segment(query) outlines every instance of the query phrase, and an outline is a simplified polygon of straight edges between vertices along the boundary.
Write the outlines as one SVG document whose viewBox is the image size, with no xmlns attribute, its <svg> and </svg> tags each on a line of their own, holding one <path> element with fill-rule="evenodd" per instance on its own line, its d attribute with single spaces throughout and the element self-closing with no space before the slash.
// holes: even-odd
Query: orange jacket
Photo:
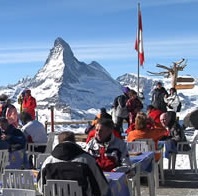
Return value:
<svg viewBox="0 0 198 196">
<path fill-rule="evenodd" d="M 161 127 L 156 127 L 152 129 L 142 130 L 136 130 L 130 131 L 127 138 L 127 142 L 131 142 L 136 140 L 139 139 L 153 139 L 155 143 L 155 147 L 157 150 L 158 142 L 162 137 L 166 135 L 166 129 L 165 129 Z M 157 160 L 159 160 L 160 156 L 160 154 L 158 153 L 156 153 L 155 158 Z"/>
</svg>

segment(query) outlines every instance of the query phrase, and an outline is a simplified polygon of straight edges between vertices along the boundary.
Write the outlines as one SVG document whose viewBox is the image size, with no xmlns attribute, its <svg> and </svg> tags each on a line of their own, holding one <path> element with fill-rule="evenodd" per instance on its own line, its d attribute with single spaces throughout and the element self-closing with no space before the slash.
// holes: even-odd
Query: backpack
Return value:
<svg viewBox="0 0 198 196">
<path fill-rule="evenodd" d="M 177 107 L 177 111 L 175 112 L 180 112 L 181 110 L 182 105 L 180 101 L 179 104 Z"/>
<path fill-rule="evenodd" d="M 49 163 L 48 163 L 44 169 L 43 172 L 43 177 L 44 177 L 43 181 L 45 185 L 47 179 L 54 179 L 69 180 L 73 180 L 78 181 L 79 185 L 82 187 L 83 195 L 84 196 L 86 196 L 86 191 L 90 183 L 92 190 L 92 195 L 95 196 L 99 196 L 100 194 L 100 190 L 97 182 L 91 170 L 87 164 L 79 162 L 74 162 L 69 161 L 65 162 Z"/>
</svg>

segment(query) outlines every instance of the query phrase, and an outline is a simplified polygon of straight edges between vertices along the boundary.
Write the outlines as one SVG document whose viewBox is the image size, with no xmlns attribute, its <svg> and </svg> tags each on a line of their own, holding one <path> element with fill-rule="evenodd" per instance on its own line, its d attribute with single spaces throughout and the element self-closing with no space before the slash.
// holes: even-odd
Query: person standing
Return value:
<svg viewBox="0 0 198 196">
<path fill-rule="evenodd" d="M 25 93 L 22 105 L 22 111 L 25 112 L 29 113 L 31 116 L 34 121 L 36 116 L 35 113 L 35 109 L 37 105 L 36 103 L 36 99 L 31 95 L 31 91 L 32 90 L 28 89 L 24 91 L 26 92 Z"/>
<path fill-rule="evenodd" d="M 165 88 L 163 87 L 161 82 L 158 82 L 156 87 L 153 92 L 152 96 L 151 105 L 152 105 L 157 109 L 161 110 L 162 112 L 166 112 L 167 110 L 166 105 L 167 105 L 164 100 L 164 97 L 168 96 L 168 94 Z"/>
<path fill-rule="evenodd" d="M 130 124 L 136 123 L 135 122 L 135 118 L 138 112 L 139 112 L 143 109 L 143 105 L 139 98 L 138 99 L 137 92 L 133 90 L 130 90 L 129 94 L 129 98 L 127 102 L 126 103 L 127 109 L 129 113 L 129 120 Z"/>
<path fill-rule="evenodd" d="M 115 129 L 120 133 L 124 132 L 123 131 L 123 121 L 126 120 L 129 127 L 129 115 L 128 110 L 126 106 L 126 102 L 127 102 L 129 98 L 130 88 L 128 87 L 123 87 L 123 94 L 118 96 L 114 99 L 112 119 L 113 119 L 115 125 Z"/>
<path fill-rule="evenodd" d="M 23 90 L 20 94 L 18 98 L 18 103 L 20 106 L 20 110 L 19 108 L 20 115 L 22 112 L 22 107 L 23 101 L 25 94 L 25 90 Z"/>
<path fill-rule="evenodd" d="M 167 104 L 167 111 L 172 111 L 177 112 L 177 108 L 180 102 L 179 95 L 178 97 L 177 92 L 175 88 L 171 88 L 170 90 L 170 94 L 166 97 L 165 95 L 164 100 Z"/>
</svg>

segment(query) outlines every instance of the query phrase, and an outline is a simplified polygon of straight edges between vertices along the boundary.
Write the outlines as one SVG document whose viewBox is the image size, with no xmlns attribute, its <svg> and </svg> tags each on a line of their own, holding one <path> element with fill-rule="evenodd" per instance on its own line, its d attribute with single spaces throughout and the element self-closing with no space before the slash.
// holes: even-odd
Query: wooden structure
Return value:
<svg viewBox="0 0 198 196">
<path fill-rule="evenodd" d="M 179 85 L 175 85 L 175 87 L 177 90 L 180 89 L 190 89 L 194 88 L 194 84 L 177 84 Z"/>
<path fill-rule="evenodd" d="M 167 78 L 171 78 L 171 85 L 172 87 L 176 87 L 177 83 L 178 82 L 183 81 L 184 83 L 184 79 L 186 81 L 194 81 L 194 79 L 193 78 L 187 79 L 189 78 L 183 78 L 179 77 L 178 79 L 178 73 L 179 71 L 183 71 L 184 69 L 187 65 L 187 60 L 185 60 L 184 58 L 182 59 L 181 60 L 177 62 L 173 62 L 173 65 L 169 67 L 164 65 L 157 64 L 156 67 L 158 67 L 164 69 L 165 69 L 165 71 L 157 72 L 159 73 L 155 72 L 152 72 L 148 71 L 149 74 L 157 76 L 163 76 Z M 181 86 L 176 89 L 184 89 L 185 87 L 186 86 L 181 87 Z M 189 88 L 191 87 L 187 86 L 189 90 Z"/>
</svg>

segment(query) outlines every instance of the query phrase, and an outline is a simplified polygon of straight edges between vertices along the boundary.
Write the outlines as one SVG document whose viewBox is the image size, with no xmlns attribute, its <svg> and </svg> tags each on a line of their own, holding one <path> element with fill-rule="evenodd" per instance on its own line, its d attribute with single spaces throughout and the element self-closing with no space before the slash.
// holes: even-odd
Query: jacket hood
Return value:
<svg viewBox="0 0 198 196">
<path fill-rule="evenodd" d="M 56 146 L 52 152 L 52 156 L 56 158 L 61 160 L 68 161 L 73 159 L 77 156 L 83 153 L 85 153 L 85 152 L 81 147 L 76 144 L 72 142 L 66 141 L 68 142 L 61 143 Z"/>
</svg>

